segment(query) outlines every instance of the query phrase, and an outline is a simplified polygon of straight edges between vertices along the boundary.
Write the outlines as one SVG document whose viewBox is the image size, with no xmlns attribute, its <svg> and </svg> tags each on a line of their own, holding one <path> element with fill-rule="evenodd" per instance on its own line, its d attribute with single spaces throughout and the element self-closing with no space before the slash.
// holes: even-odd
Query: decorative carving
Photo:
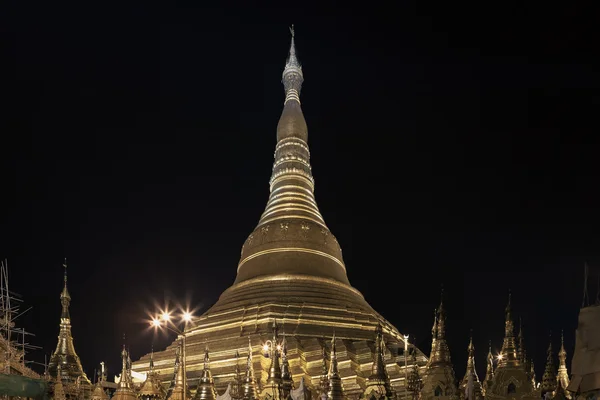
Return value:
<svg viewBox="0 0 600 400">
<path fill-rule="evenodd" d="M 301 225 L 301 236 L 305 239 L 307 239 L 307 235 L 309 230 L 310 230 L 310 225 L 307 223 L 303 222 Z"/>
<path fill-rule="evenodd" d="M 253 234 L 250 234 L 247 240 L 248 247 L 249 246 L 251 246 L 253 242 L 254 236 Z"/>
<path fill-rule="evenodd" d="M 327 238 L 329 234 L 329 231 L 323 228 L 321 230 L 321 234 L 323 234 L 324 238 L 324 244 L 327 244 Z"/>
<path fill-rule="evenodd" d="M 282 232 L 283 239 L 285 239 L 289 228 L 289 223 L 287 222 L 282 222 L 280 225 Z"/>
<path fill-rule="evenodd" d="M 269 225 L 268 225 L 261 227 L 261 243 L 264 243 L 265 239 L 266 236 L 269 230 Z"/>
</svg>

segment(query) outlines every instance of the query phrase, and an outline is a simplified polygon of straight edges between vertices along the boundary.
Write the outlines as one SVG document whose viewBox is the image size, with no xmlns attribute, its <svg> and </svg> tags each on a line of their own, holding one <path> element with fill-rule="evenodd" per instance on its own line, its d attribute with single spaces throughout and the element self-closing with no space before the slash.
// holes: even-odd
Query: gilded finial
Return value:
<svg viewBox="0 0 600 400">
<path fill-rule="evenodd" d="M 67 280 L 67 259 L 65 256 L 63 265 L 64 269 L 64 282 L 66 286 Z"/>
<path fill-rule="evenodd" d="M 291 100 L 294 100 L 300 103 L 300 99 L 299 99 L 301 88 L 303 81 L 303 75 L 301 66 L 296 56 L 295 41 L 295 30 L 293 24 L 290 28 L 291 38 L 289 53 L 283 73 L 282 78 L 282 82 L 284 85 L 286 96 L 284 104 Z"/>
</svg>

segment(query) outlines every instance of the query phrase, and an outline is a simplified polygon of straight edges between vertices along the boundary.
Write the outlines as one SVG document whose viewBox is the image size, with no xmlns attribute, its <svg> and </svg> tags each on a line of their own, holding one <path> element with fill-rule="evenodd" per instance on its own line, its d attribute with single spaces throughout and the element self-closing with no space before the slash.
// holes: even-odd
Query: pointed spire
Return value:
<svg viewBox="0 0 600 400">
<path fill-rule="evenodd" d="M 62 308 L 61 318 L 61 322 L 70 323 L 70 317 L 69 308 L 71 297 L 68 291 L 67 284 L 67 262 L 65 257 L 63 265 L 64 271 L 64 284 L 63 289 L 60 296 Z"/>
<path fill-rule="evenodd" d="M 64 269 L 63 282 L 63 287 L 60 295 L 61 311 L 58 340 L 56 348 L 50 359 L 48 369 L 50 376 L 56 377 L 57 365 L 62 364 L 63 371 L 70 371 L 64 377 L 64 384 L 70 386 L 75 384 L 80 377 L 80 385 L 82 389 L 86 391 L 91 390 L 92 384 L 84 372 L 79 358 L 75 351 L 71 329 L 71 322 L 69 309 L 71 298 L 67 286 L 67 264 L 65 259 L 62 265 Z"/>
<path fill-rule="evenodd" d="M 505 334 L 501 351 L 501 357 L 499 357 L 499 362 L 498 367 L 513 366 L 521 365 L 521 364 L 517 356 L 517 347 L 514 334 L 514 326 L 512 318 L 511 299 L 511 292 L 509 289 L 508 302 L 505 311 Z"/>
<path fill-rule="evenodd" d="M 117 388 L 112 398 L 114 400 L 135 400 L 136 396 L 133 387 L 133 385 L 128 364 L 128 359 L 129 355 L 124 342 L 121 353 L 122 365 L 120 379 Z"/>
<path fill-rule="evenodd" d="M 553 356 L 552 343 L 550 338 L 549 346 L 547 352 L 547 358 L 544 372 L 541 385 L 542 395 L 547 392 L 552 392 L 556 390 L 557 384 L 557 378 L 554 365 Z"/>
<path fill-rule="evenodd" d="M 204 365 L 197 389 L 194 400 L 217 400 L 217 395 L 214 385 L 214 381 L 210 369 L 210 364 L 209 349 L 207 345 L 205 348 Z"/>
<path fill-rule="evenodd" d="M 300 93 L 303 81 L 302 69 L 298 61 L 295 40 L 294 30 L 286 64 L 282 78 L 285 91 L 285 100 L 282 113 L 277 126 L 277 140 L 270 183 L 270 196 L 264 211 L 255 229 L 249 236 L 243 246 L 235 284 L 259 277 L 264 280 L 270 276 L 286 274 L 308 276 L 329 279 L 349 285 L 344 262 L 339 244 L 327 226 L 319 210 L 314 194 L 315 184 L 310 163 L 310 152 L 308 144 L 308 129 L 300 103 Z M 287 262 L 280 262 L 283 253 Z"/>
<path fill-rule="evenodd" d="M 536 389 L 538 384 L 537 384 L 535 372 L 535 367 L 533 359 L 531 359 L 530 362 L 530 369 L 529 376 L 531 380 L 532 387 L 535 389 Z"/>
<path fill-rule="evenodd" d="M 293 382 L 289 364 L 287 356 L 287 345 L 286 340 L 284 335 L 281 346 L 281 366 L 282 388 L 284 397 L 286 397 L 293 388 Z"/>
<path fill-rule="evenodd" d="M 273 337 L 271 343 L 270 355 L 271 360 L 267 382 L 267 386 L 274 386 L 279 387 L 282 382 L 282 378 L 280 362 L 279 360 L 280 356 L 278 346 L 278 327 L 276 322 L 274 319 L 273 324 Z"/>
<path fill-rule="evenodd" d="M 565 397 L 570 399 L 571 395 L 567 388 L 569 386 L 570 380 L 567 368 L 566 361 L 567 354 L 564 345 L 564 332 L 561 331 L 561 347 L 558 354 L 559 364 L 557 378 L 558 387 L 564 391 Z"/>
<path fill-rule="evenodd" d="M 374 395 L 375 397 L 380 399 L 383 397 L 390 399 L 396 395 L 392 391 L 384 360 L 384 352 L 385 344 L 383 340 L 383 334 L 381 324 L 378 324 L 376 328 L 375 349 L 375 358 L 373 362 L 371 375 L 367 379 L 365 391 L 363 392 L 362 397 L 369 399 Z"/>
<path fill-rule="evenodd" d="M 300 93 L 303 80 L 303 75 L 301 66 L 296 55 L 294 26 L 292 25 L 290 29 L 291 36 L 291 40 L 288 58 L 287 57 L 286 64 L 282 76 L 282 82 L 284 85 L 286 96 L 284 103 L 293 100 L 300 103 Z"/>
<path fill-rule="evenodd" d="M 519 319 L 519 329 L 518 338 L 517 357 L 522 364 L 525 365 L 526 363 L 526 351 L 524 341 L 524 335 L 523 331 L 522 320 L 520 316 Z"/>
<path fill-rule="evenodd" d="M 485 397 L 487 391 L 491 387 L 494 377 L 494 358 L 492 352 L 491 339 L 489 343 L 488 353 L 486 359 L 486 375 L 482 385 L 482 392 Z"/>
<path fill-rule="evenodd" d="M 152 347 L 149 363 L 149 370 L 147 374 L 145 380 L 140 388 L 137 393 L 138 397 L 144 400 L 156 400 L 163 399 L 165 395 L 164 391 L 160 383 L 160 380 L 155 370 L 153 358 L 153 345 Z"/>
<path fill-rule="evenodd" d="M 322 348 L 322 369 L 320 383 L 320 396 L 326 398 L 329 390 L 329 382 L 328 375 L 327 358 L 326 345 L 324 344 Z"/>
<path fill-rule="evenodd" d="M 443 300 L 443 288 L 442 286 L 440 303 L 435 318 L 438 324 L 434 323 L 435 336 L 434 341 L 432 338 L 432 350 L 428 365 L 431 366 L 438 364 L 451 365 L 451 360 L 449 348 L 445 338 L 445 327 L 446 315 Z"/>
<path fill-rule="evenodd" d="M 243 400 L 256 400 L 256 385 L 254 376 L 253 361 L 253 355 L 251 341 L 250 337 L 248 337 L 248 353 L 246 371 L 245 377 L 243 383 Z"/>
<path fill-rule="evenodd" d="M 461 389 L 469 390 L 472 389 L 473 391 L 471 395 L 470 399 L 481 397 L 480 395 L 482 392 L 482 387 L 477 374 L 475 366 L 475 359 L 472 330 L 471 331 L 469 344 L 467 349 L 468 353 L 467 367 L 466 370 L 465 375 L 461 383 Z"/>
<path fill-rule="evenodd" d="M 328 375 L 328 379 L 329 385 L 327 393 L 327 400 L 341 400 L 344 398 L 342 382 L 341 378 L 339 374 L 336 350 L 336 343 L 335 332 L 331 342 L 331 355 L 329 368 Z"/>
</svg>

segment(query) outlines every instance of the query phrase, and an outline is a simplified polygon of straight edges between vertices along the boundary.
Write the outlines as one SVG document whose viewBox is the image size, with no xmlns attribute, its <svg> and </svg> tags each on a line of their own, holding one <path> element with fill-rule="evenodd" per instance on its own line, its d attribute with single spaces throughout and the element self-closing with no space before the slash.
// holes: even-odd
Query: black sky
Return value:
<svg viewBox="0 0 600 400">
<path fill-rule="evenodd" d="M 134 359 L 148 352 L 153 340 L 142 321 L 154 302 L 189 302 L 205 311 L 234 280 L 240 249 L 266 204 L 277 122 L 283 103 L 282 73 L 289 42 L 288 25 L 296 25 L 298 54 L 304 68 L 303 109 L 308 123 L 317 201 L 328 224 L 342 246 L 350 280 L 379 312 L 428 352 L 433 309 L 438 303 L 441 284 L 445 287 L 450 345 L 458 376 L 463 375 L 469 331 L 472 327 L 481 377 L 489 339 L 498 351 L 503 333 L 503 308 L 511 288 L 515 314 L 523 318 L 529 347 L 541 376 L 549 332 L 564 330 L 568 353 L 572 353 L 578 309 L 581 303 L 583 263 L 599 266 L 598 95 L 595 11 L 572 1 L 555 8 L 544 2 L 436 2 L 428 1 L 329 5 L 290 1 L 266 8 L 255 4 L 206 7 L 203 2 L 12 2 L 2 7 L 3 110 L 0 256 L 9 259 L 12 286 L 33 308 L 20 323 L 38 335 L 30 341 L 45 348 L 29 356 L 39 361 L 54 350 L 58 329 L 63 257 L 68 257 L 75 346 L 90 377 L 98 362 L 106 361 L 111 375 L 118 371 L 119 348 L 125 331 Z M 172 338 L 154 338 L 155 349 L 163 348 Z"/>
</svg>

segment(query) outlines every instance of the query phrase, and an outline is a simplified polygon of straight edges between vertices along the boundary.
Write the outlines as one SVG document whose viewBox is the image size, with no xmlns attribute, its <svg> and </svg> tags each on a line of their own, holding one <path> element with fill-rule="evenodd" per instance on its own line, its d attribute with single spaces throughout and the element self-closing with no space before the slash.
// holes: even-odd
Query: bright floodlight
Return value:
<svg viewBox="0 0 600 400">
<path fill-rule="evenodd" d="M 503 359 L 503 355 L 502 354 L 498 354 L 497 358 L 498 360 L 502 360 Z"/>
<path fill-rule="evenodd" d="M 269 346 L 266 344 L 263 345 L 263 349 L 266 353 L 269 349 Z"/>
<path fill-rule="evenodd" d="M 164 321 L 169 321 L 170 319 L 170 314 L 168 312 L 164 312 L 161 317 Z"/>
<path fill-rule="evenodd" d="M 155 318 L 152 321 L 152 325 L 156 327 L 159 327 L 161 323 L 159 319 Z"/>
<path fill-rule="evenodd" d="M 188 312 L 185 312 L 183 315 L 183 320 L 186 322 L 191 322 L 192 318 L 192 314 Z"/>
</svg>

